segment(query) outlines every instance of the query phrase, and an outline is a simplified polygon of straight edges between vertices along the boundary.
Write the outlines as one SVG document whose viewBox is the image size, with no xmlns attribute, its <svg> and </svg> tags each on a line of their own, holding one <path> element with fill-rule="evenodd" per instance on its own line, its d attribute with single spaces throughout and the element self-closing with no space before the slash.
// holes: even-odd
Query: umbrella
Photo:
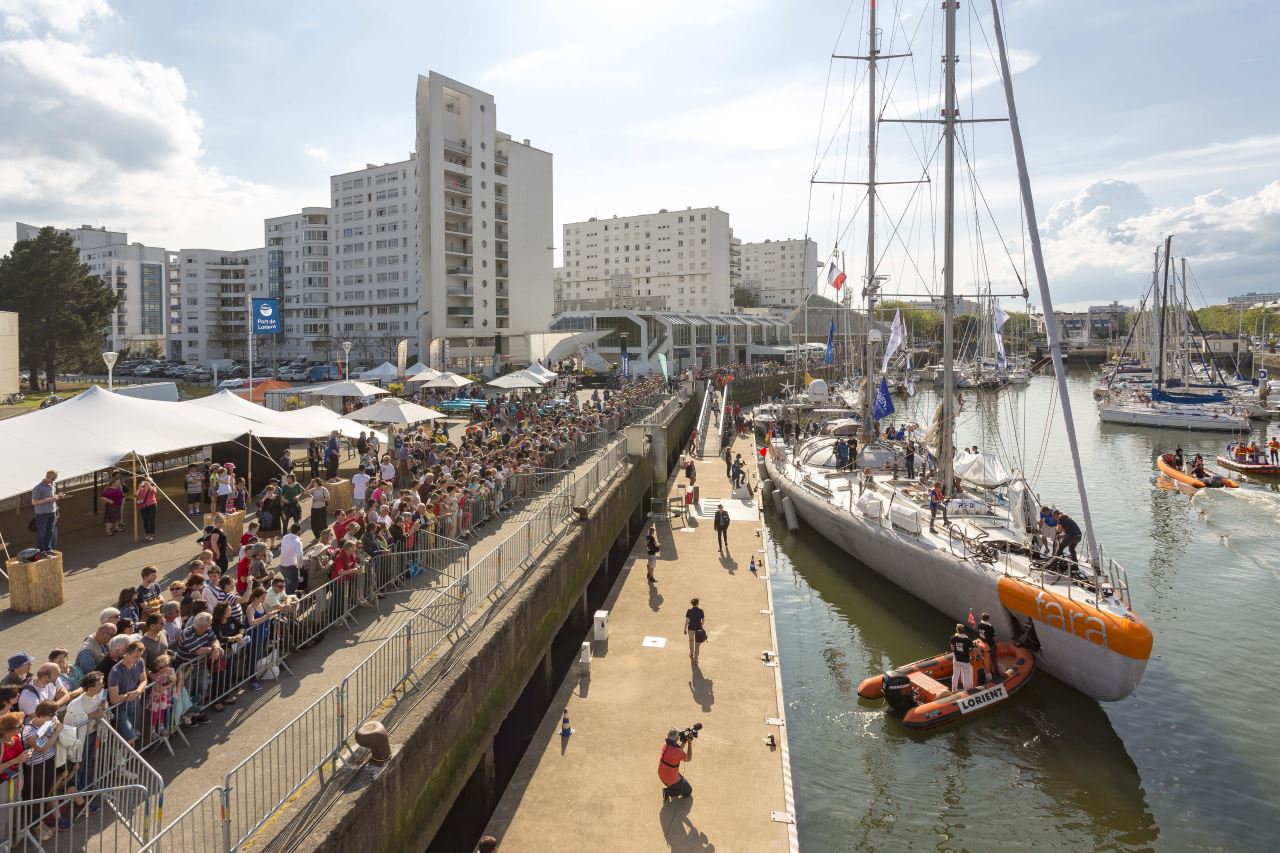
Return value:
<svg viewBox="0 0 1280 853">
<path fill-rule="evenodd" d="M 459 388 L 474 384 L 473 380 L 467 378 L 450 372 L 446 372 L 433 379 L 424 383 L 424 387 L 431 388 Z"/>
<path fill-rule="evenodd" d="M 386 397 L 370 405 L 343 416 L 349 419 L 367 423 L 388 423 L 408 425 L 446 417 L 441 412 L 408 401 L 390 397 Z"/>
<path fill-rule="evenodd" d="M 313 388 L 303 389 L 299 393 L 308 395 L 321 396 L 350 397 L 364 397 L 384 395 L 389 393 L 384 389 L 371 384 L 355 380 L 344 380 Z"/>
<path fill-rule="evenodd" d="M 543 383 L 524 371 L 518 371 L 497 378 L 487 383 L 487 386 L 506 390 L 527 389 L 539 389 L 543 387 Z"/>
<path fill-rule="evenodd" d="M 443 374 L 440 371 L 430 368 L 423 367 L 420 371 L 412 372 L 407 372 L 405 382 L 428 382 L 437 378 Z"/>
</svg>

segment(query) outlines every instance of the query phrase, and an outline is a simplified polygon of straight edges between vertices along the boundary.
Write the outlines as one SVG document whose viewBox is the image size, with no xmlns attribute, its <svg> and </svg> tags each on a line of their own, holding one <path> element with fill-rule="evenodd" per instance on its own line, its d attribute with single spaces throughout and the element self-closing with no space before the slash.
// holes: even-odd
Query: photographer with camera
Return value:
<svg viewBox="0 0 1280 853">
<path fill-rule="evenodd" d="M 670 729 L 665 740 L 658 770 L 659 779 L 664 783 L 663 804 L 678 797 L 692 797 L 692 787 L 679 771 L 680 763 L 692 759 L 692 741 L 697 738 L 702 726 L 701 722 L 683 730 Z"/>
</svg>

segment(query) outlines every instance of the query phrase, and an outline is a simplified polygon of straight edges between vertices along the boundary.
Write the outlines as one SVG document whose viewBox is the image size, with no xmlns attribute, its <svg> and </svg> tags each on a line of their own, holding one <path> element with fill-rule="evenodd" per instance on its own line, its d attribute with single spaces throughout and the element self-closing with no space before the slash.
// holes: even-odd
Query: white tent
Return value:
<svg viewBox="0 0 1280 853">
<path fill-rule="evenodd" d="M 307 433 L 299 432 L 284 414 L 249 401 L 228 389 L 223 389 L 215 394 L 182 402 L 177 405 L 186 408 L 196 408 L 202 410 L 196 417 L 204 417 L 204 410 L 214 410 L 247 419 L 246 430 L 261 438 L 281 438 L 299 440 L 313 437 Z"/>
<path fill-rule="evenodd" d="M 143 457 L 236 439 L 251 431 L 256 423 L 216 409 L 203 410 L 197 418 L 183 404 L 126 397 L 95 386 L 64 403 L 0 422 L 0 446 L 7 448 L 0 462 L 0 497 L 8 497 L 31 490 L 49 469 L 57 470 L 60 478 L 78 477 L 127 461 L 134 452 Z"/>
<path fill-rule="evenodd" d="M 365 423 L 388 423 L 402 425 L 408 425 L 447 417 L 438 411 L 404 400 L 392 397 L 384 397 L 373 404 L 345 415 L 344 418 Z"/>
<path fill-rule="evenodd" d="M 459 388 L 474 384 L 473 380 L 467 378 L 451 372 L 446 372 L 435 378 L 424 383 L 424 387 L 431 388 L 435 388 L 452 389 Z"/>
<path fill-rule="evenodd" d="M 526 372 L 545 383 L 553 380 L 559 377 L 557 373 L 544 366 L 540 363 L 535 361 L 527 368 L 522 372 Z"/>
<path fill-rule="evenodd" d="M 320 437 L 327 436 L 336 430 L 343 436 L 354 439 L 362 432 L 369 433 L 370 429 L 357 422 L 345 418 L 321 405 L 313 405 L 298 409 L 280 413 L 295 430 L 310 437 Z M 387 437 L 379 432 L 379 439 L 385 446 Z"/>
<path fill-rule="evenodd" d="M 428 382 L 438 378 L 443 374 L 440 371 L 425 367 L 418 371 L 414 372 L 406 371 L 406 383 L 417 383 Z"/>
<path fill-rule="evenodd" d="M 428 366 L 419 361 L 407 367 L 405 373 L 406 377 L 415 375 L 429 369 Z"/>
<path fill-rule="evenodd" d="M 485 384 L 491 387 L 507 390 L 528 389 L 539 389 L 543 387 L 544 382 L 524 371 L 517 371 L 499 377 Z"/>
<path fill-rule="evenodd" d="M 398 368 L 389 362 L 383 362 L 382 364 L 374 368 L 360 372 L 357 378 L 361 380 L 380 380 L 384 381 L 393 380 L 398 377 Z"/>
<path fill-rule="evenodd" d="M 316 396 L 347 397 L 365 397 L 385 395 L 390 392 L 380 387 L 356 380 L 342 380 L 330 384 L 304 389 L 300 393 L 305 395 Z"/>
</svg>

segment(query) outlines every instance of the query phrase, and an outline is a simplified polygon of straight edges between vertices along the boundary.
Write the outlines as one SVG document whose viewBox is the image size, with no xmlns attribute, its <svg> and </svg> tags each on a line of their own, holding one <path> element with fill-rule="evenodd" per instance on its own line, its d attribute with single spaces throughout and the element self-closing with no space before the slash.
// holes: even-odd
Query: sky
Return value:
<svg viewBox="0 0 1280 853">
<path fill-rule="evenodd" d="M 837 242 L 853 279 L 864 267 L 863 189 L 810 184 L 810 178 L 856 180 L 865 177 L 865 63 L 830 58 L 865 51 L 864 1 L 704 0 L 485 2 L 156 2 L 148 0 L 0 0 L 0 253 L 13 243 L 13 223 L 106 225 L 150 246 L 233 249 L 261 246 L 263 219 L 327 202 L 329 175 L 405 158 L 413 146 L 415 75 L 434 70 L 495 94 L 499 128 L 554 154 L 555 246 L 562 222 L 686 206 L 719 205 L 744 241 L 812 235 L 825 258 Z M 1052 291 L 1060 308 L 1138 298 L 1150 275 L 1153 248 L 1168 234 L 1175 235 L 1175 255 L 1190 258 L 1194 286 L 1208 302 L 1246 291 L 1280 289 L 1280 55 L 1273 49 L 1280 8 L 1263 1 L 1133 0 L 1112 4 L 1003 0 L 1018 106 Z M 967 125 L 961 167 L 958 281 L 1008 293 L 1029 268 L 1006 123 Z M 879 229 L 891 289 L 935 289 L 940 266 L 933 218 L 940 196 L 937 126 L 880 123 L 880 180 L 931 180 L 884 189 Z M 940 34 L 935 0 L 879 0 L 884 49 L 911 50 L 911 58 L 881 62 L 885 118 L 937 118 Z M 963 117 L 1004 117 L 1004 104 L 992 58 L 989 2 L 962 4 L 959 73 Z"/>
</svg>

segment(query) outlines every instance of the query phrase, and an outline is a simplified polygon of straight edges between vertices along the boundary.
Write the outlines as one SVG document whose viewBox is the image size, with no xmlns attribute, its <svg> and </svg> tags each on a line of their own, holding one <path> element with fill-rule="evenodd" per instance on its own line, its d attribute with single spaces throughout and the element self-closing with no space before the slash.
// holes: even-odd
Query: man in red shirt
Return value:
<svg viewBox="0 0 1280 853">
<path fill-rule="evenodd" d="M 692 787 L 679 771 L 679 763 L 691 759 L 692 740 L 686 741 L 687 751 L 679 744 L 679 732 L 673 729 L 668 732 L 660 759 L 658 774 L 664 785 L 663 798 L 664 803 L 678 797 L 692 797 Z"/>
</svg>

